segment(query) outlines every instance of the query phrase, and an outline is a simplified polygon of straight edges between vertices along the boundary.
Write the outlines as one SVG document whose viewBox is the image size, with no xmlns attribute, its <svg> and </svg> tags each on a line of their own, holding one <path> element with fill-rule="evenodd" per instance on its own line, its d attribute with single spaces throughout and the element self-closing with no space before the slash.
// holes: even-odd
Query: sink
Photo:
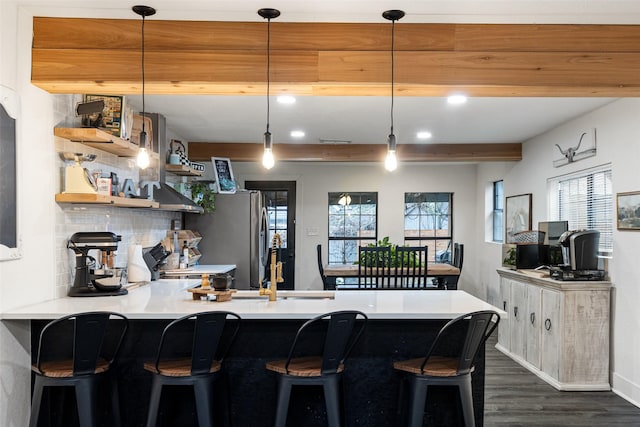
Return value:
<svg viewBox="0 0 640 427">
<path fill-rule="evenodd" d="M 295 290 L 282 290 L 277 292 L 277 300 L 288 299 L 335 299 L 335 292 L 331 291 Z M 241 290 L 234 293 L 232 297 L 234 299 L 268 300 L 268 295 L 260 296 L 257 290 Z"/>
</svg>

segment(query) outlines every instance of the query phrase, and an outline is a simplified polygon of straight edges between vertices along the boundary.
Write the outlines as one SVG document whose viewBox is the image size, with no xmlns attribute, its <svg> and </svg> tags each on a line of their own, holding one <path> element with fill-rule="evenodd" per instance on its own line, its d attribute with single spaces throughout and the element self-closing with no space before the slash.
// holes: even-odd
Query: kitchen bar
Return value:
<svg viewBox="0 0 640 427">
<path fill-rule="evenodd" d="M 131 319 L 131 329 L 121 355 L 120 378 L 124 425 L 140 425 L 146 418 L 146 400 L 149 395 L 150 377 L 142 369 L 142 363 L 151 359 L 157 347 L 160 333 L 169 320 L 191 313 L 210 310 L 227 310 L 235 312 L 243 318 L 239 334 L 225 362 L 229 374 L 232 417 L 235 425 L 267 426 L 272 424 L 274 414 L 276 379 L 264 369 L 265 361 L 285 357 L 296 330 L 306 320 L 320 314 L 336 310 L 352 309 L 364 311 L 370 318 L 364 337 L 354 350 L 345 370 L 345 393 L 347 425 L 376 426 L 394 425 L 397 416 L 400 376 L 392 368 L 393 361 L 424 355 L 438 330 L 450 319 L 469 312 L 496 308 L 462 291 L 337 291 L 325 294 L 306 291 L 291 292 L 274 303 L 257 296 L 257 291 L 238 291 L 238 297 L 227 302 L 193 300 L 188 288 L 198 285 L 199 280 L 161 280 L 132 290 L 126 296 L 103 298 L 61 298 L 8 311 L 2 314 L 3 319 L 30 322 L 32 329 L 32 345 L 36 344 L 38 332 L 48 321 L 73 312 L 107 310 L 119 312 Z M 325 425 L 324 406 L 321 395 L 312 391 L 304 395 L 304 406 L 293 398 L 289 421 L 304 426 Z M 439 425 L 460 423 L 457 407 L 457 391 L 444 388 L 430 398 L 427 410 L 430 420 Z M 478 358 L 473 378 L 473 391 L 477 425 L 482 425 L 484 398 L 484 348 Z M 164 414 L 169 420 L 180 419 L 180 425 L 196 425 L 192 419 L 190 394 L 170 393 L 170 399 L 180 401 L 175 413 Z"/>
</svg>

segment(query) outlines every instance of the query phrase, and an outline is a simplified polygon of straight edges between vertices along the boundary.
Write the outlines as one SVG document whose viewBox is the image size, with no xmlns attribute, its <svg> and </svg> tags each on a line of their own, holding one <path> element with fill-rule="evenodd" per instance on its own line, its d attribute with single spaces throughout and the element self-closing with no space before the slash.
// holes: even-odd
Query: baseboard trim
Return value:
<svg viewBox="0 0 640 427">
<path fill-rule="evenodd" d="M 619 396 L 635 406 L 640 408 L 640 385 L 634 383 L 630 381 L 618 374 L 614 372 L 612 375 L 612 391 Z"/>
</svg>

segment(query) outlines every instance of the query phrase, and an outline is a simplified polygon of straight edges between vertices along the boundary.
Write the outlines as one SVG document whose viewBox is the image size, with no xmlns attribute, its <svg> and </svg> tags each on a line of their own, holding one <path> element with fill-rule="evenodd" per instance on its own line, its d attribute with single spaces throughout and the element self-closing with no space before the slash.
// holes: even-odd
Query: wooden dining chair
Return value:
<svg viewBox="0 0 640 427">
<path fill-rule="evenodd" d="M 389 288 L 391 284 L 391 267 L 391 251 L 389 246 L 370 246 L 364 247 L 360 246 L 358 260 L 358 278 L 357 289 L 380 289 Z"/>
<path fill-rule="evenodd" d="M 331 285 L 326 275 L 325 275 L 323 263 L 322 258 L 322 248 L 321 244 L 317 244 L 317 260 L 319 273 L 321 277 L 323 284 L 323 288 L 324 290 L 335 289 L 335 285 Z"/>
<path fill-rule="evenodd" d="M 396 255 L 393 279 L 393 288 L 398 289 L 427 289 L 427 262 L 428 246 L 419 247 L 399 246 L 396 249 Z"/>
<path fill-rule="evenodd" d="M 453 261 L 452 265 L 456 267 L 461 270 L 462 269 L 464 254 L 464 244 L 456 243 L 454 245 L 454 252 Z"/>
</svg>

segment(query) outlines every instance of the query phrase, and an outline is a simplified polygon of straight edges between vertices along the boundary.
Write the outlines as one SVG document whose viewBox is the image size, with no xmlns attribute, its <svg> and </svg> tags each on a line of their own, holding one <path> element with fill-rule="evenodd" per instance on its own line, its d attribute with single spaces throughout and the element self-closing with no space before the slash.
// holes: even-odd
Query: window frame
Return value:
<svg viewBox="0 0 640 427">
<path fill-rule="evenodd" d="M 403 233 L 404 245 L 409 246 L 424 246 L 426 245 L 430 247 L 429 242 L 434 242 L 433 247 L 437 249 L 435 245 L 440 241 L 446 241 L 447 245 L 445 250 L 445 258 L 438 261 L 436 257 L 438 250 L 429 250 L 428 257 L 429 262 L 438 263 L 450 263 L 453 259 L 452 255 L 453 251 L 454 234 L 453 215 L 453 205 L 454 193 L 450 192 L 441 192 L 405 192 L 404 197 L 403 208 L 404 212 L 403 217 Z M 428 201 L 429 197 L 438 197 L 435 195 L 447 195 L 448 210 L 447 214 L 448 236 L 423 236 L 420 226 L 418 229 L 418 236 L 407 236 L 406 222 L 407 212 L 407 195 L 419 195 Z M 448 251 L 448 260 L 446 257 Z"/>
<path fill-rule="evenodd" d="M 548 216 L 550 220 L 567 220 L 569 230 L 584 229 L 594 229 L 600 231 L 599 255 L 610 256 L 613 252 L 613 234 L 615 219 L 614 207 L 615 203 L 612 185 L 612 170 L 611 163 L 550 178 L 547 181 L 548 209 Z M 568 199 L 562 205 L 562 196 L 560 186 L 570 182 L 580 185 L 579 181 L 586 178 L 586 200 L 580 199 L 573 201 L 573 207 Z M 585 220 L 586 224 L 581 223 L 576 224 L 575 212 L 570 209 L 580 205 L 580 203 L 586 204 L 587 212 L 579 220 Z M 604 188 L 605 193 L 598 195 L 596 190 Z M 598 187 L 598 178 L 602 180 L 602 188 Z M 604 225 L 604 228 L 595 226 L 597 224 Z M 602 177 L 595 177 L 601 173 Z"/>
<path fill-rule="evenodd" d="M 492 241 L 496 243 L 504 243 L 504 206 L 505 202 L 504 191 L 504 180 L 497 180 L 492 183 L 492 196 L 493 194 L 492 203 Z M 498 195 L 497 187 L 500 186 L 500 191 Z"/>
<path fill-rule="evenodd" d="M 327 213 L 328 229 L 327 227 L 328 250 L 328 255 L 327 264 L 346 264 L 356 262 L 358 255 L 356 250 L 354 259 L 347 258 L 347 251 L 342 249 L 342 259 L 338 262 L 331 256 L 332 242 L 343 242 L 344 247 L 349 242 L 359 242 L 364 245 L 371 243 L 376 244 L 378 237 L 378 223 L 379 203 L 378 192 L 374 191 L 357 191 L 353 192 L 328 192 Z M 375 215 L 373 236 L 346 236 L 344 232 L 343 235 L 332 235 L 331 217 L 337 215 L 331 213 L 332 206 L 340 205 L 331 201 L 339 200 L 341 195 L 349 196 L 351 201 L 346 205 L 341 205 L 345 219 L 350 205 L 356 205 L 361 206 L 363 203 L 357 203 L 365 197 L 373 200 L 372 204 L 375 208 Z M 356 215 L 362 217 L 361 209 Z M 343 223 L 346 225 L 347 221 L 343 219 Z M 361 219 L 357 223 L 362 224 Z"/>
</svg>

